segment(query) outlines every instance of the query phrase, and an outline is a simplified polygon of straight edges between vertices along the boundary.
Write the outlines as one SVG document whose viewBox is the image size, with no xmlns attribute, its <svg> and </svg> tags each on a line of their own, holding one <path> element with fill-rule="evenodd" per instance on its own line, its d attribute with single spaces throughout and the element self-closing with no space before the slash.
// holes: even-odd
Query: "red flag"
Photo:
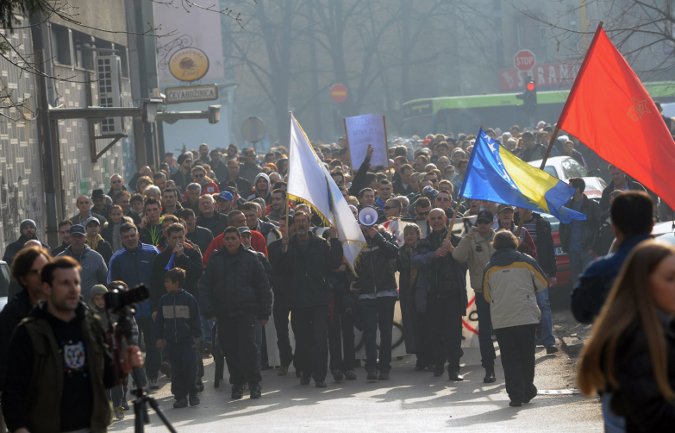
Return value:
<svg viewBox="0 0 675 433">
<path fill-rule="evenodd" d="M 622 170 L 659 196 L 672 207 L 675 207 L 675 145 L 673 138 L 652 99 L 628 63 L 614 46 L 603 29 L 599 26 L 576 79 L 559 120 L 558 127 L 575 136 L 605 160 Z"/>
</svg>

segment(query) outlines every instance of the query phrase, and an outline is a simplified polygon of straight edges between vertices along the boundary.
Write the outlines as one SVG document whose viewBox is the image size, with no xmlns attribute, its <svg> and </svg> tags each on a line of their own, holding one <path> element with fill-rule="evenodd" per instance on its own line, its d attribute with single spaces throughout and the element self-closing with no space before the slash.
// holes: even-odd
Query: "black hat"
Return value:
<svg viewBox="0 0 675 433">
<path fill-rule="evenodd" d="M 84 226 L 80 224 L 75 224 L 71 226 L 70 230 L 70 234 L 73 235 L 79 235 L 84 236 L 86 235 L 86 231 Z"/>
<path fill-rule="evenodd" d="M 104 193 L 103 189 L 94 189 L 92 192 L 92 199 L 103 198 L 105 197 L 105 193 Z"/>
<path fill-rule="evenodd" d="M 488 222 L 492 223 L 494 220 L 493 214 L 490 211 L 486 210 L 481 210 L 477 215 L 476 223 L 483 222 Z"/>
</svg>

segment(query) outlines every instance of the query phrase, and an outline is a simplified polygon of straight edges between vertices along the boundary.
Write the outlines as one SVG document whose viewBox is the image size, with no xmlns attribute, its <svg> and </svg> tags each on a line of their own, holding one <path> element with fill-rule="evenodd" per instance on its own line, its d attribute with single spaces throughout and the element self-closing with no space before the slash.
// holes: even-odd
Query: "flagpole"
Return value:
<svg viewBox="0 0 675 433">
<path fill-rule="evenodd" d="M 603 25 L 603 21 L 600 21 L 597 27 L 593 38 L 578 73 L 572 86 L 569 94 L 549 141 L 549 143 L 541 164 L 540 169 L 543 170 L 546 162 L 551 153 L 552 147 L 557 138 L 560 128 L 559 126 L 566 117 L 569 109 L 570 101 L 575 93 L 578 85 L 585 69 L 586 69 L 590 55 L 595 45 Z"/>
<path fill-rule="evenodd" d="M 286 241 L 282 240 L 282 250 L 285 254 L 288 250 L 289 234 L 289 198 L 287 190 L 285 196 L 285 210 L 286 232 Z M 290 169 L 291 153 L 293 146 L 289 146 L 289 151 L 288 158 L 289 164 L 287 170 L 287 174 L 290 174 Z M 293 117 L 292 111 L 289 111 L 289 125 L 292 121 Z M 291 133 L 293 128 L 289 128 L 289 136 Z M 290 142 L 290 136 L 289 138 L 289 144 Z"/>
</svg>

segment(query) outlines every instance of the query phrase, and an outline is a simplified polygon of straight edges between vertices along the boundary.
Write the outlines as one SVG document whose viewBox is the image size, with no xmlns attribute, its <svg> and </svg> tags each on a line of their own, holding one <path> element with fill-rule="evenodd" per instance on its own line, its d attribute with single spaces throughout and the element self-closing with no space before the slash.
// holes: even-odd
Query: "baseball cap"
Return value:
<svg viewBox="0 0 675 433">
<path fill-rule="evenodd" d="M 497 212 L 498 214 L 503 212 L 507 210 L 514 211 L 514 207 L 510 205 L 502 204 L 501 203 L 498 207 Z"/>
<path fill-rule="evenodd" d="M 240 235 L 251 235 L 251 232 L 249 228 L 245 226 L 241 226 L 243 227 L 238 227 L 238 228 Z"/>
<path fill-rule="evenodd" d="M 486 210 L 481 210 L 477 215 L 477 222 L 493 222 L 494 218 L 492 213 L 490 211 Z"/>
<path fill-rule="evenodd" d="M 98 218 L 93 216 L 91 217 L 90 217 L 86 220 L 84 225 L 85 227 L 89 225 L 89 224 L 93 222 L 100 226 L 100 222 Z"/>
<path fill-rule="evenodd" d="M 84 226 L 80 224 L 76 224 L 71 226 L 70 230 L 70 234 L 73 235 L 79 235 L 84 236 L 86 235 L 86 231 Z"/>
<path fill-rule="evenodd" d="M 223 200 L 226 201 L 232 201 L 234 198 L 233 194 L 229 191 L 223 191 L 214 197 L 217 199 Z"/>
</svg>

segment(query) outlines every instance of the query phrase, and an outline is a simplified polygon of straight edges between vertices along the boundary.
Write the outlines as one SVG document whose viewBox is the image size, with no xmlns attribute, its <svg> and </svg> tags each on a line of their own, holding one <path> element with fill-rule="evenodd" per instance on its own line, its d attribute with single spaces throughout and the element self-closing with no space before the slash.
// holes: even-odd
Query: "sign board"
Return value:
<svg viewBox="0 0 675 433">
<path fill-rule="evenodd" d="M 260 141 L 265 137 L 266 133 L 266 129 L 264 123 L 259 117 L 251 116 L 244 120 L 242 124 L 241 129 L 242 136 L 247 142 L 252 143 L 256 143 Z"/>
<path fill-rule="evenodd" d="M 374 149 L 370 164 L 374 167 L 388 167 L 388 158 L 385 119 L 383 115 L 375 114 L 366 114 L 345 118 L 345 125 L 347 140 L 351 157 L 352 170 L 356 171 L 364 161 L 369 144 Z"/>
<path fill-rule="evenodd" d="M 545 64 L 538 64 L 527 74 L 512 68 L 500 69 L 499 76 L 500 90 L 505 91 L 519 91 L 525 86 L 528 74 L 536 83 L 539 90 L 546 89 L 569 89 L 573 82 L 579 70 L 579 64 L 569 63 L 547 63 Z"/>
<path fill-rule="evenodd" d="M 178 103 L 203 101 L 214 100 L 218 99 L 219 94 L 217 85 L 213 84 L 211 85 L 199 85 L 191 86 L 171 87 L 165 88 L 166 102 L 167 104 Z"/>
<path fill-rule="evenodd" d="M 339 83 L 335 83 L 330 88 L 330 96 L 333 101 L 337 103 L 345 103 L 348 98 L 348 89 L 346 85 Z"/>
<path fill-rule="evenodd" d="M 524 50 L 520 50 L 515 54 L 513 59 L 515 68 L 521 71 L 530 71 L 534 67 L 536 63 L 535 54 L 531 50 L 525 49 Z"/>
<path fill-rule="evenodd" d="M 209 69 L 209 60 L 204 51 L 194 47 L 189 47 L 180 49 L 171 55 L 168 65 L 170 73 L 178 80 L 190 82 L 199 80 L 205 76 Z"/>
</svg>

